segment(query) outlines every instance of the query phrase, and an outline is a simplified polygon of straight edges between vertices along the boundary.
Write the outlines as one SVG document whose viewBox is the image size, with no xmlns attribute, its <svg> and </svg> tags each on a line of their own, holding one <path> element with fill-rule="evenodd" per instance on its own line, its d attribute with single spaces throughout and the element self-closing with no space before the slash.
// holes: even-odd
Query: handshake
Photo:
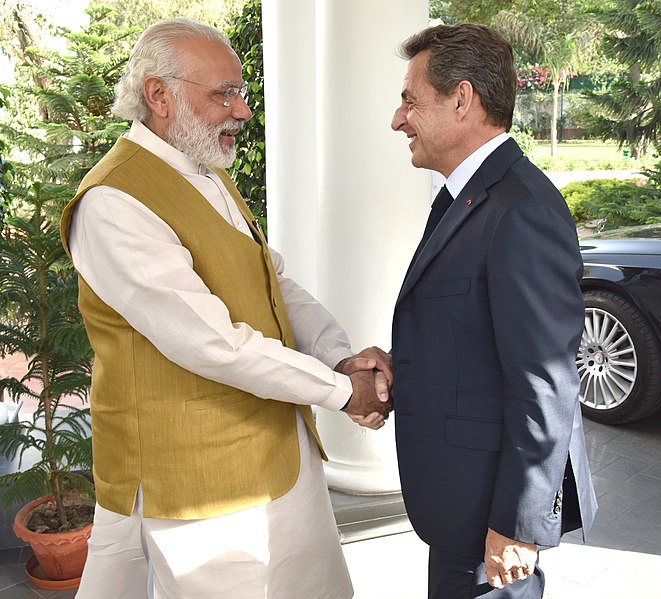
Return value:
<svg viewBox="0 0 661 599">
<path fill-rule="evenodd" d="M 392 393 L 392 385 L 393 381 L 391 356 L 377 347 L 370 347 L 351 357 L 343 360 L 336 365 L 335 370 L 349 376 L 351 380 L 353 391 L 349 401 L 343 410 L 355 422 L 361 425 L 375 430 L 381 428 L 393 408 Z"/>
</svg>

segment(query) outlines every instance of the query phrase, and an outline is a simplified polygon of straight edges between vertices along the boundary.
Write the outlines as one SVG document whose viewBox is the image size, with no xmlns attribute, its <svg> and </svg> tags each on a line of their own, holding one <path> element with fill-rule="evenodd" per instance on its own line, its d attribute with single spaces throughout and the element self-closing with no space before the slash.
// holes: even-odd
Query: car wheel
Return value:
<svg viewBox="0 0 661 599">
<path fill-rule="evenodd" d="M 584 292 L 585 316 L 584 329 L 577 357 L 577 363 L 580 379 L 580 400 L 583 413 L 590 419 L 607 424 L 620 424 L 641 419 L 661 409 L 661 347 L 649 323 L 635 306 L 623 297 L 609 291 L 601 290 Z"/>
</svg>

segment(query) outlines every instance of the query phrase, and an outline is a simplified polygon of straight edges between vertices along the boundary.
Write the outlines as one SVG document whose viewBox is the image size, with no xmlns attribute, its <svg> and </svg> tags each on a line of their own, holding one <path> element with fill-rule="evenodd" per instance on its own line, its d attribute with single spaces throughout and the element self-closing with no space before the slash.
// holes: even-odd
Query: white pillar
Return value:
<svg viewBox="0 0 661 599">
<path fill-rule="evenodd" d="M 312 0 L 263 0 L 262 7 L 266 119 L 267 193 L 268 233 L 270 245 L 284 255 L 287 275 L 315 296 L 317 291 L 318 217 L 316 140 L 315 17 L 315 6 Z"/>
<path fill-rule="evenodd" d="M 374 343 L 389 350 L 392 309 L 410 258 L 421 235 L 429 209 L 430 175 L 411 166 L 407 140 L 390 129 L 391 116 L 398 104 L 406 62 L 396 55 L 400 42 L 427 25 L 428 0 L 317 0 L 315 7 L 315 46 L 302 46 L 291 43 L 303 28 L 308 43 L 310 2 L 264 0 L 264 41 L 267 124 L 267 187 L 270 243 L 285 256 L 288 273 L 315 293 L 345 327 L 356 351 Z M 392 421 L 377 433 L 355 426 L 344 414 L 317 410 L 317 423 L 330 459 L 325 469 L 330 486 L 354 493 L 383 493 L 399 490 Z M 307 89 L 296 87 L 302 78 L 308 82 L 309 55 L 315 55 L 314 85 Z M 309 186 L 310 169 L 314 169 L 316 187 L 314 195 L 303 197 L 300 185 Z M 294 118 L 273 125 L 271 120 L 283 117 L 282 105 L 288 105 Z M 277 39 L 286 40 L 289 50 L 271 47 Z M 290 19 L 281 17 L 294 11 L 294 5 L 301 9 L 300 16 Z M 286 175 L 291 169 L 303 170 L 302 179 Z M 275 3 L 285 11 L 274 17 Z M 294 116 L 302 109 L 303 123 Z M 314 126 L 310 126 L 310 113 L 314 111 Z M 305 221 L 293 215 L 307 214 Z M 300 274 L 291 269 L 309 269 Z M 313 109 L 307 104 L 315 97 Z"/>
</svg>

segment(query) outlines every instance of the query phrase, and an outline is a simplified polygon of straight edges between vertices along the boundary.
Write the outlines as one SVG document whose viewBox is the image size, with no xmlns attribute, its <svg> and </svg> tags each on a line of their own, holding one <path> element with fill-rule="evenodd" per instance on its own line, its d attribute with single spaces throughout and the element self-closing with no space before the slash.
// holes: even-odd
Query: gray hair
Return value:
<svg viewBox="0 0 661 599">
<path fill-rule="evenodd" d="M 186 66 L 175 46 L 176 40 L 187 39 L 198 39 L 217 40 L 230 46 L 228 38 L 216 29 L 193 20 L 182 18 L 175 18 L 159 22 L 147 28 L 140 36 L 132 51 L 124 74 L 115 87 L 115 100 L 111 111 L 117 116 L 124 119 L 145 121 L 149 115 L 149 110 L 142 92 L 143 81 L 149 76 L 170 77 L 185 77 L 184 70 Z"/>
<path fill-rule="evenodd" d="M 409 60 L 421 52 L 430 51 L 426 73 L 427 79 L 441 97 L 447 97 L 462 80 L 468 80 L 480 96 L 480 100 L 491 124 L 495 126 L 503 126 L 508 132 L 512 125 L 512 118 L 515 102 L 517 79 L 512 48 L 509 43 L 493 30 L 481 25 L 466 23 L 453 25 L 439 25 L 425 29 L 406 40 L 401 47 L 402 56 Z"/>
</svg>

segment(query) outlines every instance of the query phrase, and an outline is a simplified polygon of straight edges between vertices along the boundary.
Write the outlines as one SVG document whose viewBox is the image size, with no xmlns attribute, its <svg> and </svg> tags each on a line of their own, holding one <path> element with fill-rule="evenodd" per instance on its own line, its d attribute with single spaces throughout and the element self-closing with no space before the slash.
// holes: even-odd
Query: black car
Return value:
<svg viewBox="0 0 661 599">
<path fill-rule="evenodd" d="M 585 326 L 577 358 L 577 364 L 581 380 L 580 397 L 583 413 L 591 419 L 608 424 L 620 424 L 641 419 L 661 409 L 661 224 L 628 227 L 579 239 L 584 265 L 584 272 L 581 284 L 585 305 Z"/>
</svg>

